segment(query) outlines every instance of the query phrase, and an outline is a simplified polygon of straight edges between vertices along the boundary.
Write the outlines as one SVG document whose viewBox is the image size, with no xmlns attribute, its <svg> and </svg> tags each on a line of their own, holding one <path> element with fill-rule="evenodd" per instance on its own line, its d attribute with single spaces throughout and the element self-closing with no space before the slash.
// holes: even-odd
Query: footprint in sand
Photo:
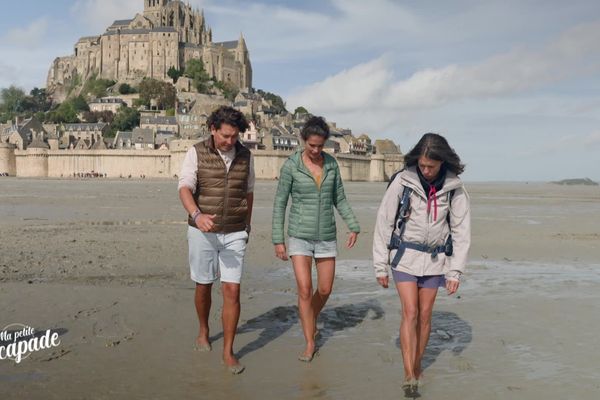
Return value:
<svg viewBox="0 0 600 400">
<path fill-rule="evenodd" d="M 457 356 L 453 358 L 452 357 L 451 364 L 452 367 L 457 369 L 462 372 L 465 372 L 474 370 L 474 368 L 471 362 L 467 359 L 461 356 Z"/>
<path fill-rule="evenodd" d="M 124 319 L 120 314 L 116 313 L 107 318 L 103 318 L 93 323 L 93 333 L 97 338 L 106 339 L 110 339 L 108 346 L 110 347 L 115 346 L 126 340 L 131 340 L 135 334 L 135 331 L 128 327 Z"/>
</svg>

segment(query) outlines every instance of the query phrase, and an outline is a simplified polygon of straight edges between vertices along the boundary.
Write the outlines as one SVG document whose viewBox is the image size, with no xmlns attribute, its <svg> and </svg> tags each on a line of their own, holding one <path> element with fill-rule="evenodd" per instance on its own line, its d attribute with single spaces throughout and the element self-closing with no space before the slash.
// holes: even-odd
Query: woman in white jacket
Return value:
<svg viewBox="0 0 600 400">
<path fill-rule="evenodd" d="M 384 288 L 388 287 L 388 270 L 391 269 L 402 306 L 402 316 L 400 328 L 400 340 L 405 376 L 403 389 L 417 391 L 419 381 L 422 377 L 421 361 L 430 335 L 432 311 L 438 287 L 445 287 L 449 295 L 456 292 L 464 269 L 470 244 L 470 200 L 458 176 L 465 169 L 458 156 L 442 135 L 428 133 L 423 136 L 417 144 L 405 157 L 405 169 L 396 175 L 386 191 L 378 211 L 373 242 L 373 258 L 377 282 Z M 397 218 L 397 213 L 401 210 L 402 215 Z"/>
</svg>

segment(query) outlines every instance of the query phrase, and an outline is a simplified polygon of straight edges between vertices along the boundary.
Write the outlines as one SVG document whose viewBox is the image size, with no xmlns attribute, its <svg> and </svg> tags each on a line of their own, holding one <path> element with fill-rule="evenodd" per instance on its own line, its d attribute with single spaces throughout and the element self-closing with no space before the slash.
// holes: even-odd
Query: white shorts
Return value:
<svg viewBox="0 0 600 400">
<path fill-rule="evenodd" d="M 248 235 L 247 231 L 242 231 L 223 234 L 217 233 L 203 232 L 193 227 L 188 226 L 188 233 L 189 259 L 191 279 L 197 283 L 204 284 L 209 284 L 215 282 L 220 278 L 220 282 L 240 283 L 241 279 L 245 252 Z"/>
<path fill-rule="evenodd" d="M 329 258 L 337 256 L 337 244 L 336 240 L 330 241 L 325 241 L 307 240 L 294 237 L 289 237 L 288 254 L 290 256 L 300 255 L 313 257 L 314 258 Z"/>
</svg>

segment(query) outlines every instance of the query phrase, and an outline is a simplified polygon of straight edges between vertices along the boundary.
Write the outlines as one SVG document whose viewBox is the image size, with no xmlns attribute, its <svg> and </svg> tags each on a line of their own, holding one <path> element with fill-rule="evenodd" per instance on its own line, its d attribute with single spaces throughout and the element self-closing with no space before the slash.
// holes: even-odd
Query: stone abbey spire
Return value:
<svg viewBox="0 0 600 400">
<path fill-rule="evenodd" d="M 202 60 L 206 70 L 210 76 L 225 82 L 231 82 L 241 89 L 252 88 L 252 71 L 249 53 L 243 35 L 236 41 L 212 42 L 212 29 L 207 26 L 203 12 L 179 0 L 144 0 L 144 12 L 136 14 L 132 19 L 116 20 L 100 35 L 80 38 L 74 47 L 74 55 L 55 58 L 48 73 L 47 86 L 48 90 L 59 101 L 66 96 L 65 88 L 75 83 L 81 83 L 92 77 L 110 79 L 122 82 L 135 83 L 145 77 L 165 80 L 169 80 L 167 73 L 170 68 L 184 69 L 187 62 L 192 59 Z"/>
</svg>

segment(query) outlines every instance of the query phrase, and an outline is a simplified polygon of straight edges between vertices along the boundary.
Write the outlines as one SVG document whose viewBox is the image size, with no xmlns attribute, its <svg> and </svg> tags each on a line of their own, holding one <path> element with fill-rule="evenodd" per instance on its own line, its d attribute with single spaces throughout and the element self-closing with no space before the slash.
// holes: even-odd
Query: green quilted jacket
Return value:
<svg viewBox="0 0 600 400">
<path fill-rule="evenodd" d="M 301 149 L 297 151 L 289 157 L 281 168 L 278 186 L 273 205 L 272 232 L 272 242 L 276 244 L 285 243 L 284 234 L 284 221 L 288 200 L 291 194 L 292 202 L 289 215 L 288 236 L 309 240 L 332 241 L 336 239 L 336 223 L 333 209 L 334 205 L 352 232 L 360 232 L 359 225 L 346 198 L 338 165 L 334 157 L 325 152 L 321 187 L 319 189 L 311 173 L 305 166 L 301 158 Z"/>
</svg>

